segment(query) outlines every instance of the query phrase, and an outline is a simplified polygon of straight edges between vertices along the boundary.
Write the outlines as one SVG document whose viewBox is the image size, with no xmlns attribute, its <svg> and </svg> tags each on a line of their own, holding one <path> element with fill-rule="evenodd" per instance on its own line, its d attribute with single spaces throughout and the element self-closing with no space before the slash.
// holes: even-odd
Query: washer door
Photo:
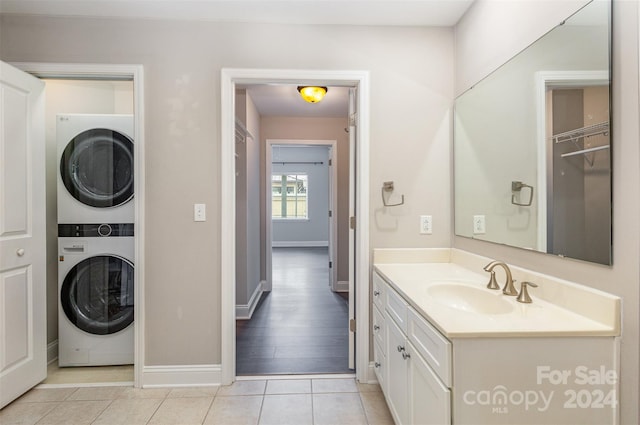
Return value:
<svg viewBox="0 0 640 425">
<path fill-rule="evenodd" d="M 103 255 L 88 258 L 82 261 L 72 268 L 65 278 L 61 288 L 60 298 L 62 307 L 68 319 L 80 329 L 91 334 L 102 335 L 112 334 L 124 329 L 134 321 L 134 268 L 132 264 L 121 257 L 109 255 Z"/>
<path fill-rule="evenodd" d="M 99 128 L 85 131 L 79 134 L 68 143 L 62 155 L 60 163 L 60 171 L 62 180 L 66 188 L 73 197 L 84 204 L 93 207 L 103 208 L 117 206 L 125 203 L 133 197 L 134 189 L 133 179 L 134 175 L 133 142 L 129 137 L 113 130 Z"/>
</svg>

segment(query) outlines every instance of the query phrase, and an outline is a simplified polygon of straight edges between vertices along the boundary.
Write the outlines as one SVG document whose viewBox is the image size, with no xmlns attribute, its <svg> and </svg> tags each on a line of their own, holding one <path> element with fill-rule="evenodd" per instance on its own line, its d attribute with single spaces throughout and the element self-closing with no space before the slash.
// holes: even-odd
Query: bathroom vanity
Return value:
<svg viewBox="0 0 640 425">
<path fill-rule="evenodd" d="M 501 290 L 486 289 L 489 276 L 481 268 L 492 260 L 455 249 L 375 249 L 372 288 L 372 317 L 375 371 L 396 424 L 618 424 L 617 396 L 619 369 L 620 299 L 607 293 L 516 267 L 510 267 L 519 290 L 521 281 L 535 282 L 539 287 L 530 289 L 532 304 L 518 303 L 515 296 L 504 296 Z"/>
</svg>

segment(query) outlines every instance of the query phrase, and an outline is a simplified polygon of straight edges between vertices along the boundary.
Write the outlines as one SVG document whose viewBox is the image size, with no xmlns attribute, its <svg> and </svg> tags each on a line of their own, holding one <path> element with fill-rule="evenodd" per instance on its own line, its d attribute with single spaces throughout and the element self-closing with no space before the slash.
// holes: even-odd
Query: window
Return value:
<svg viewBox="0 0 640 425">
<path fill-rule="evenodd" d="M 307 199 L 308 185 L 308 175 L 303 173 L 297 174 L 286 174 L 274 173 L 272 176 L 272 218 L 283 219 L 307 219 L 308 203 Z"/>
</svg>

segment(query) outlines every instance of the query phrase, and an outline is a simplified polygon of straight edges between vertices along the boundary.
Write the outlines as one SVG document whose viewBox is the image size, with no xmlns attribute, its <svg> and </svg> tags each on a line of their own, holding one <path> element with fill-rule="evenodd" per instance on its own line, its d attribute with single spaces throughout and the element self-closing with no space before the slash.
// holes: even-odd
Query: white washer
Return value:
<svg viewBox="0 0 640 425">
<path fill-rule="evenodd" d="M 57 156 L 58 177 L 57 182 L 58 223 L 70 224 L 85 223 L 134 223 L 134 160 L 133 139 L 134 123 L 132 115 L 74 114 L 58 114 L 56 118 Z"/>
<path fill-rule="evenodd" d="M 132 224 L 108 225 L 91 225 L 87 224 L 67 225 L 59 225 L 59 234 L 64 235 L 58 238 L 59 258 L 58 310 L 59 352 L 59 366 L 87 366 L 132 364 L 134 360 L 134 241 Z"/>
</svg>

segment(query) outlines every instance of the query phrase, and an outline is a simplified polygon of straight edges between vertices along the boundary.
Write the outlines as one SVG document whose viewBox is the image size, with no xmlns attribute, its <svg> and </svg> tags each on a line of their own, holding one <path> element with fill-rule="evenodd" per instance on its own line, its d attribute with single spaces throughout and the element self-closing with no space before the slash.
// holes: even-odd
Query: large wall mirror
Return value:
<svg viewBox="0 0 640 425">
<path fill-rule="evenodd" d="M 454 125 L 455 231 L 457 235 L 603 264 L 611 264 L 611 215 L 610 50 L 610 29 L 611 1 L 594 0 L 456 99 Z"/>
</svg>

